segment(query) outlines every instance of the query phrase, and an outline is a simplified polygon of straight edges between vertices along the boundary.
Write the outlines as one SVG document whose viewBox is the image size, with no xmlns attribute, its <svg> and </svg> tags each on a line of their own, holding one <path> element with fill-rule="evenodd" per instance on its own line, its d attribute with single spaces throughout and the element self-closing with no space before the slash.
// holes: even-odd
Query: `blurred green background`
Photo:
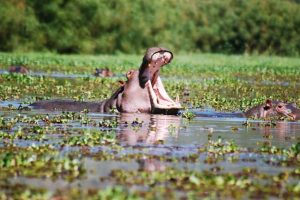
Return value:
<svg viewBox="0 0 300 200">
<path fill-rule="evenodd" d="M 68 0 L 53 0 L 49 1 L 33 0 L 0 0 L 0 51 L 13 52 L 42 52 L 95 54 L 130 53 L 137 53 L 144 52 L 146 48 L 157 45 L 166 47 L 176 52 L 212 52 L 234 54 L 257 54 L 293 56 L 299 56 L 300 52 L 300 2 L 295 0 L 180 0 Z"/>
</svg>

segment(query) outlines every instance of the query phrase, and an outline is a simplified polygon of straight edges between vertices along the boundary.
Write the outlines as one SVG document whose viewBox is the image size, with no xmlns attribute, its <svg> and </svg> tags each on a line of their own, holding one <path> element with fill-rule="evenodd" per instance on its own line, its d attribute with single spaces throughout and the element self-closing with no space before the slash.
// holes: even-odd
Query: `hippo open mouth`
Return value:
<svg viewBox="0 0 300 200">
<path fill-rule="evenodd" d="M 173 55 L 170 51 L 162 48 L 149 48 L 144 58 L 142 65 L 140 69 L 140 83 L 141 87 L 147 87 L 149 94 L 151 102 L 152 112 L 153 113 L 161 112 L 162 110 L 177 111 L 182 108 L 179 102 L 179 98 L 177 96 L 176 101 L 172 100 L 167 93 L 159 76 L 160 68 L 165 65 L 171 62 Z"/>
<path fill-rule="evenodd" d="M 176 101 L 173 101 L 166 92 L 164 88 L 165 87 L 162 87 L 160 78 L 158 78 L 156 83 L 153 86 L 151 81 L 147 82 L 146 85 L 147 88 L 149 93 L 151 104 L 152 109 L 152 113 L 156 113 L 160 111 L 158 110 L 177 110 L 177 111 L 182 108 L 179 102 L 179 98 L 176 98 Z"/>
</svg>

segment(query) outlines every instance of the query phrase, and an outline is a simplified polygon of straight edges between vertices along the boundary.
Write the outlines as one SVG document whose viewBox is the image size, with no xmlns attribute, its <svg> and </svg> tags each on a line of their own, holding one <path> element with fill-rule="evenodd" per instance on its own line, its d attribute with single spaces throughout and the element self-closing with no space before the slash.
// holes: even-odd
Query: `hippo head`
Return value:
<svg viewBox="0 0 300 200">
<path fill-rule="evenodd" d="M 293 120 L 297 119 L 296 118 L 295 112 L 297 109 L 296 104 L 294 103 L 287 103 L 281 102 L 277 104 L 275 110 L 276 108 L 276 111 L 282 115 L 287 116 L 285 117 L 289 117 Z"/>
<path fill-rule="evenodd" d="M 122 96 L 117 103 L 117 107 L 120 112 L 137 112 L 146 113 L 169 114 L 176 114 L 181 107 L 180 103 L 176 102 L 171 99 L 167 93 L 159 76 L 159 72 L 161 67 L 167 64 L 172 60 L 173 56 L 171 52 L 163 48 L 154 47 L 148 49 L 145 55 L 141 66 L 139 70 L 130 70 L 127 74 L 127 80 L 123 87 Z"/>
<path fill-rule="evenodd" d="M 269 117 L 273 117 L 277 116 L 281 114 L 278 109 L 279 108 L 285 104 L 284 102 L 280 101 L 278 101 L 267 99 L 265 103 L 265 104 L 262 105 L 260 112 L 260 117 L 263 118 Z"/>
</svg>

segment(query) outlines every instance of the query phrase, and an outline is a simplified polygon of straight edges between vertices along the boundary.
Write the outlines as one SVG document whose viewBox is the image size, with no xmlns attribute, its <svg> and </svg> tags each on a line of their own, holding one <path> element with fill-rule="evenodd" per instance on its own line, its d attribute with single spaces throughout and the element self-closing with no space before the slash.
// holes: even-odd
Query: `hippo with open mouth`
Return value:
<svg viewBox="0 0 300 200">
<path fill-rule="evenodd" d="M 151 47 L 146 52 L 139 70 L 131 70 L 126 74 L 127 80 L 110 98 L 100 102 L 83 102 L 68 100 L 48 100 L 36 102 L 30 105 L 34 108 L 39 109 L 73 111 L 80 111 L 87 109 L 91 112 L 110 112 L 111 109 L 116 108 L 119 112 L 126 113 L 142 113 L 165 114 L 177 114 L 181 107 L 180 103 L 178 101 L 174 101 L 170 98 L 165 89 L 161 79 L 159 76 L 160 68 L 165 65 L 171 62 L 173 58 L 172 52 L 164 48 L 158 47 Z"/>
</svg>

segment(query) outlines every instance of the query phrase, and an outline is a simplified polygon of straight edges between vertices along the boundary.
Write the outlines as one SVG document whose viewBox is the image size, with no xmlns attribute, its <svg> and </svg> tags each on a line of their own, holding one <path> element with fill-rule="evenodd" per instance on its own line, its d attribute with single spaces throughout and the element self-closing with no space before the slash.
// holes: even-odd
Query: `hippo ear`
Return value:
<svg viewBox="0 0 300 200">
<path fill-rule="evenodd" d="M 132 77 L 134 70 L 131 70 L 127 72 L 126 75 L 127 79 L 130 79 Z"/>
<path fill-rule="evenodd" d="M 269 110 L 272 106 L 272 101 L 269 99 L 267 99 L 263 108 L 265 109 L 263 110 Z"/>
</svg>

